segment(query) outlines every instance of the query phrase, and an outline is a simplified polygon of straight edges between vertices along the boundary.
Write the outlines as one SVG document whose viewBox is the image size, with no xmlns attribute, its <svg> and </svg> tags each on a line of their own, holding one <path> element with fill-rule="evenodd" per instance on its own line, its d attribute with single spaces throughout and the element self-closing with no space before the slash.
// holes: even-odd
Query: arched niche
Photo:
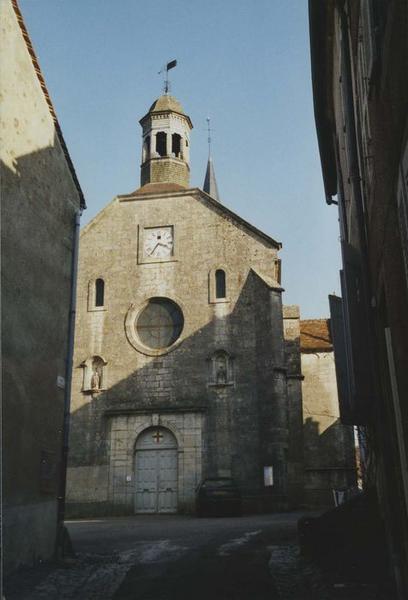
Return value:
<svg viewBox="0 0 408 600">
<path fill-rule="evenodd" d="M 209 370 L 209 386 L 229 386 L 234 385 L 234 357 L 224 350 L 217 350 L 208 358 Z"/>
<path fill-rule="evenodd" d="M 98 355 L 93 355 L 81 363 L 81 367 L 83 368 L 83 384 L 82 391 L 88 393 L 97 393 L 106 389 L 107 387 L 107 361 L 102 357 Z"/>
</svg>

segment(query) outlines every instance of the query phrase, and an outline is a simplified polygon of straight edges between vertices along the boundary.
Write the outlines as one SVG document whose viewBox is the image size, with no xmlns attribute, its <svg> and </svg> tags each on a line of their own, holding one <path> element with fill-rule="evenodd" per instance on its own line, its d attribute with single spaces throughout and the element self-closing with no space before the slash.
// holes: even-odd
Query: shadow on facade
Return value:
<svg viewBox="0 0 408 600">
<path fill-rule="evenodd" d="M 111 453 L 111 426 L 115 418 L 146 414 L 146 420 L 153 425 L 152 414 L 159 416 L 194 413 L 203 415 L 203 462 L 201 475 L 197 471 L 195 485 L 203 477 L 229 472 L 241 485 L 247 497 L 260 498 L 278 506 L 287 506 L 287 466 L 288 427 L 280 292 L 272 289 L 255 272 L 250 271 L 231 314 L 217 316 L 220 304 L 209 305 L 209 322 L 187 338 L 173 351 L 156 358 L 151 358 L 142 366 L 117 383 L 96 394 L 88 394 L 84 405 L 71 414 L 70 461 L 71 471 L 85 466 L 88 477 L 83 480 L 68 480 L 68 504 L 73 485 L 94 486 L 88 502 L 72 505 L 73 512 L 84 514 L 116 511 L 108 497 L 109 464 Z M 74 366 L 73 398 L 81 400 L 82 370 L 81 363 L 89 357 L 77 355 Z M 217 381 L 212 359 L 222 350 L 229 359 L 224 382 Z M 263 465 L 274 465 L 274 486 L 270 488 L 263 487 Z M 104 356 L 107 362 L 108 376 L 112 381 L 117 366 L 109 355 L 109 340 L 105 337 Z M 123 353 L 129 353 L 129 343 L 123 329 Z M 120 506 L 118 512 L 131 511 L 131 507 Z M 115 356 L 121 356 L 121 351 L 116 348 Z M 85 489 L 80 495 L 85 498 L 87 494 Z M 135 355 L 140 357 L 137 351 L 131 348 Z"/>
<path fill-rule="evenodd" d="M 13 158 L 12 163 L 1 162 L 2 208 L 2 333 L 3 451 L 4 463 L 3 476 L 5 572 L 21 564 L 30 564 L 39 558 L 49 558 L 54 551 L 56 524 L 58 465 L 61 457 L 64 392 L 56 386 L 57 375 L 65 376 L 71 279 L 71 268 L 75 211 L 79 210 L 80 200 L 56 135 L 48 147 Z M 24 146 L 24 136 L 21 130 L 20 148 Z"/>
<path fill-rule="evenodd" d="M 334 492 L 342 492 L 356 487 L 356 466 L 354 446 L 354 436 L 352 427 L 344 426 L 337 417 L 328 428 L 321 432 L 321 424 L 311 416 L 305 419 L 303 430 L 304 442 L 304 504 L 311 507 L 327 507 L 334 506 Z"/>
</svg>

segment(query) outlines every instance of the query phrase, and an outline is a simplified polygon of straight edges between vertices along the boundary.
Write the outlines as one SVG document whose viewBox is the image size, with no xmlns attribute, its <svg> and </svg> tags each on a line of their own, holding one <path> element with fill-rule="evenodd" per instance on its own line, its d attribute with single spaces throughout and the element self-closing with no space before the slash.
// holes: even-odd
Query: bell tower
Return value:
<svg viewBox="0 0 408 600">
<path fill-rule="evenodd" d="M 173 183 L 189 188 L 189 177 L 190 173 L 189 156 L 190 132 L 193 126 L 189 117 L 185 114 L 181 105 L 176 98 L 168 94 L 164 94 L 153 103 L 148 112 L 140 121 L 143 132 L 141 175 L 141 186 L 152 183 Z"/>
</svg>

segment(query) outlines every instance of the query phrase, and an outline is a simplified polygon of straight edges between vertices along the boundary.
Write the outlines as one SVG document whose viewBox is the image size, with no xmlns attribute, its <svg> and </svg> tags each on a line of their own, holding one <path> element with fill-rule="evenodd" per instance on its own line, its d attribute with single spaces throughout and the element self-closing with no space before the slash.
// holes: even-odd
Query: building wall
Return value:
<svg viewBox="0 0 408 600">
<path fill-rule="evenodd" d="M 303 380 L 302 384 L 304 440 L 304 504 L 311 506 L 322 505 L 333 506 L 333 495 L 332 490 L 343 490 L 356 485 L 356 469 L 354 451 L 354 436 L 352 427 L 343 425 L 340 421 L 334 357 L 333 351 L 325 352 L 302 353 L 301 359 Z"/>
<path fill-rule="evenodd" d="M 333 490 L 347 489 L 356 485 L 356 472 L 353 428 L 340 424 L 335 365 L 329 326 L 327 319 L 320 319 L 301 321 L 299 306 L 284 306 L 283 312 L 287 377 L 287 394 L 290 443 L 288 452 L 288 460 L 290 496 L 293 506 L 305 505 L 311 507 L 333 506 L 334 501 Z"/>
<path fill-rule="evenodd" d="M 57 376 L 65 377 L 73 243 L 74 217 L 80 205 L 80 197 L 58 137 L 56 127 L 12 5 L 9 0 L 0 2 L 1 20 L 1 92 L 2 102 L 0 134 L 0 147 L 2 194 L 2 365 L 3 387 L 3 471 L 4 565 L 6 573 L 21 564 L 31 564 L 37 560 L 50 558 L 54 550 L 57 517 L 56 512 L 57 479 L 61 448 L 64 391 L 57 386 Z"/>
<path fill-rule="evenodd" d="M 173 182 L 187 187 L 189 183 L 190 170 L 188 164 L 177 158 L 169 158 L 164 159 L 158 158 L 153 158 L 143 164 L 141 171 L 141 185 L 153 182 Z"/>
<path fill-rule="evenodd" d="M 347 356 L 351 358 L 347 364 L 350 386 L 344 402 L 348 405 L 348 421 L 359 425 L 364 483 L 366 490 L 377 495 L 386 530 L 390 563 L 396 584 L 398 599 L 408 595 L 408 474 L 408 439 L 406 398 L 408 391 L 407 357 L 408 353 L 408 292 L 406 272 L 408 229 L 408 197 L 406 185 L 406 161 L 408 82 L 406 75 L 408 64 L 408 8 L 405 2 L 328 3 L 324 6 L 310 0 L 312 55 L 316 120 L 327 199 L 337 194 L 343 250 L 343 272 L 350 275 L 351 284 L 345 286 L 343 305 L 346 327 Z M 351 265 L 351 254 L 356 264 Z"/>
<path fill-rule="evenodd" d="M 289 433 L 290 443 L 288 453 L 288 482 L 292 506 L 300 506 L 304 501 L 304 464 L 303 417 L 302 380 L 300 344 L 300 311 L 298 305 L 283 306 L 285 349 L 285 360 L 287 371 L 287 392 Z"/>
<path fill-rule="evenodd" d="M 376 402 L 367 407 L 365 424 L 361 428 L 361 439 L 365 441 L 362 454 L 366 489 L 376 489 L 386 526 L 395 577 L 403 598 L 408 587 L 408 572 L 406 568 L 408 552 L 408 479 L 407 474 L 408 448 L 407 409 L 402 399 L 408 392 L 408 376 L 406 365 L 408 350 L 408 297 L 401 232 L 407 225 L 402 222 L 398 207 L 397 188 L 407 127 L 407 111 L 408 89 L 405 75 L 408 62 L 406 31 L 408 16 L 407 7 L 401 4 L 376 15 L 377 20 L 370 29 L 366 23 L 360 25 L 364 41 L 373 35 L 376 40 L 375 69 L 370 73 L 364 59 L 364 47 L 357 43 L 357 31 L 360 15 L 355 9 L 350 13 L 352 26 L 347 39 L 350 49 L 349 69 L 352 87 L 349 96 L 351 107 L 348 111 L 344 105 L 345 90 L 339 89 L 333 74 L 333 92 L 335 99 L 335 127 L 339 137 L 340 148 L 338 168 L 344 182 L 341 192 L 344 204 L 348 207 L 342 220 L 346 229 L 345 238 L 360 254 L 367 285 L 366 310 L 368 314 L 373 391 Z M 357 153 L 353 168 L 353 181 L 360 182 L 358 186 L 349 184 L 352 163 L 344 130 L 344 117 L 352 109 L 356 121 L 348 123 L 346 135 L 355 141 Z M 335 69 L 340 69 L 339 53 L 341 48 L 341 14 L 336 14 L 336 40 Z"/>
<path fill-rule="evenodd" d="M 84 229 L 81 236 L 75 354 L 71 409 L 72 415 L 68 492 L 71 514 L 133 511 L 132 482 L 125 486 L 123 478 L 131 467 L 136 432 L 142 423 L 174 423 L 185 451 L 178 467 L 185 475 L 178 494 L 180 510 L 191 510 L 195 486 L 205 476 L 233 476 L 240 482 L 248 502 L 281 505 L 287 501 L 286 455 L 288 444 L 286 414 L 286 383 L 284 369 L 281 291 L 275 279 L 277 272 L 277 248 L 235 220 L 197 191 L 188 191 L 157 195 L 153 193 L 117 198 Z M 169 351 L 157 356 L 148 355 L 140 349 L 130 333 L 134 319 L 147 298 L 166 296 L 182 307 L 185 321 L 180 341 Z M 147 260 L 143 253 L 144 227 L 174 226 L 174 257 L 164 261 Z M 97 394 L 83 392 L 83 362 L 96 354 L 106 361 L 104 390 Z M 234 373 L 226 385 L 215 385 L 211 378 L 211 358 L 217 350 L 227 351 Z M 118 435 L 126 446 L 120 494 L 108 487 L 115 461 L 113 444 Z M 104 310 L 89 310 L 89 291 L 97 277 L 104 278 L 106 299 Z M 213 287 L 216 267 L 226 269 L 227 299 L 215 302 Z M 274 465 L 277 484 L 270 491 L 263 488 L 263 465 Z M 192 434 L 190 420 L 200 429 Z M 95 482 L 91 490 L 84 486 L 86 481 Z"/>
</svg>

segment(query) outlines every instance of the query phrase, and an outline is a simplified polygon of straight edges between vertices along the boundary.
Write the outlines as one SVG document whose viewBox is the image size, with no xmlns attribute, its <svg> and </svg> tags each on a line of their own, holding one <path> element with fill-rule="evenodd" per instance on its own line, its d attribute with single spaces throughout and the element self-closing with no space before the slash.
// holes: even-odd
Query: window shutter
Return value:
<svg viewBox="0 0 408 600">
<path fill-rule="evenodd" d="M 336 375 L 340 414 L 340 419 L 343 424 L 354 424 L 351 408 L 350 387 L 350 377 L 349 373 L 344 320 L 343 313 L 343 302 L 342 298 L 329 294 L 330 318 L 330 328 L 334 351 Z"/>
<path fill-rule="evenodd" d="M 344 312 L 346 343 L 349 368 L 350 396 L 350 405 L 354 424 L 367 424 L 370 414 L 370 409 L 373 397 L 373 387 L 371 363 L 370 334 L 368 316 L 369 307 L 366 297 L 362 267 L 359 253 L 346 242 L 342 242 L 343 265 L 342 288 L 342 295 L 344 299 Z"/>
</svg>

